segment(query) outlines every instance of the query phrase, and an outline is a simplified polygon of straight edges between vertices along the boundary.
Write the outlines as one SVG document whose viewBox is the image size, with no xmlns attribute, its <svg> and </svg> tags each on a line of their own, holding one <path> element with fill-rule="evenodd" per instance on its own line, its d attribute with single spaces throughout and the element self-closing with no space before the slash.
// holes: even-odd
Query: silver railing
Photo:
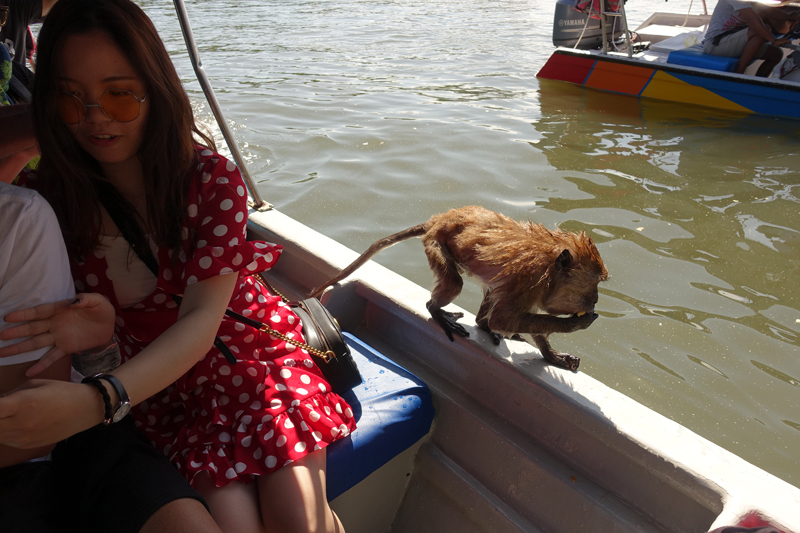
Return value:
<svg viewBox="0 0 800 533">
<path fill-rule="evenodd" d="M 183 0 L 173 0 L 192 65 L 198 80 L 233 158 L 243 177 L 249 193 L 253 201 L 253 207 L 261 212 L 271 209 L 272 205 L 262 199 L 250 176 L 232 133 L 216 98 L 214 91 L 202 65 L 193 35 L 187 12 Z"/>
</svg>

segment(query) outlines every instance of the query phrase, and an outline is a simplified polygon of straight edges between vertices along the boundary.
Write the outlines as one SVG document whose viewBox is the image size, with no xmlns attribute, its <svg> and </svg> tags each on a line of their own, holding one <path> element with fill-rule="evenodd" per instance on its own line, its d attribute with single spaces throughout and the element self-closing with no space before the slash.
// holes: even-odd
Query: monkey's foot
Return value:
<svg viewBox="0 0 800 533">
<path fill-rule="evenodd" d="M 571 355 L 567 353 L 552 351 L 547 352 L 543 352 L 543 355 L 546 360 L 552 364 L 576 372 L 580 363 L 580 358 Z"/>
<path fill-rule="evenodd" d="M 462 337 L 469 337 L 469 333 L 464 326 L 456 321 L 464 316 L 462 312 L 448 312 L 441 309 L 435 310 L 430 310 L 429 308 L 432 317 L 446 333 L 450 341 L 454 342 L 453 332 Z"/>
</svg>

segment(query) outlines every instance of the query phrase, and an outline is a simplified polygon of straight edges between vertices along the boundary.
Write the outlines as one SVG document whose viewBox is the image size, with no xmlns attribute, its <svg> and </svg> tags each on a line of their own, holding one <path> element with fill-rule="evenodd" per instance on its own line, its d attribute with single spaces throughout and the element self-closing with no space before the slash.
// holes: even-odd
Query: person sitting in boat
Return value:
<svg viewBox="0 0 800 533">
<path fill-rule="evenodd" d="M 254 274 L 270 269 L 283 249 L 272 243 L 246 241 L 247 193 L 238 168 L 213 150 L 213 140 L 202 134 L 194 122 L 191 104 L 170 58 L 150 19 L 131 0 L 58 0 L 40 30 L 33 100 L 34 122 L 43 159 L 26 183 L 40 191 L 55 209 L 67 246 L 78 291 L 90 289 L 106 296 L 115 307 L 117 335 L 123 362 L 113 373 L 117 386 L 100 379 L 110 397 L 110 422 L 123 418 L 130 404 L 136 425 L 207 500 L 213 517 L 224 531 L 344 531 L 326 500 L 326 445 L 349 435 L 356 427 L 352 409 L 330 387 L 306 350 L 224 316 L 226 308 L 264 320 L 285 336 L 302 340 L 302 323 L 287 304 L 255 280 Z M 31 441 L 55 442 L 103 421 L 98 407 L 106 398 L 69 392 L 81 384 L 46 385 L 24 389 L 42 405 L 59 405 L 50 416 L 27 414 L 29 402 L 9 407 L 10 396 L 1 399 L 0 434 L 27 432 Z M 127 242 L 98 197 L 102 189 L 114 203 L 115 214 L 129 221 Z M 214 344 L 216 333 L 238 360 L 233 365 Z M 147 255 L 149 249 L 157 263 L 157 277 L 136 254 Z M 46 329 L 47 317 L 33 323 Z M 182 296 L 180 305 L 171 296 Z"/>
<path fill-rule="evenodd" d="M 713 12 L 703 43 L 704 53 L 728 57 L 739 57 L 736 73 L 743 73 L 750 63 L 757 59 L 764 59 L 755 76 L 768 77 L 774 68 L 783 58 L 783 51 L 778 47 L 789 42 L 787 37 L 774 37 L 773 31 L 783 34 L 788 33 L 794 23 L 800 19 L 800 13 L 792 13 L 755 2 L 732 0 L 719 0 Z"/>
<path fill-rule="evenodd" d="M 5 24 L 0 26 L 0 44 L 5 45 L 13 61 L 24 66 L 30 48 L 28 40 L 29 32 L 29 25 L 36 22 L 41 22 L 42 18 L 46 16 L 57 0 L 3 0 L 0 4 L 7 9 Z"/>
<path fill-rule="evenodd" d="M 24 441 L 24 435 L 0 432 L 0 464 L 0 513 L 3 531 L 71 532 L 103 531 L 156 533 L 192 531 L 219 532 L 201 498 L 175 470 L 168 460 L 139 435 L 131 420 L 111 427 L 100 425 L 77 434 L 57 445 Z M 67 327 L 80 333 L 71 338 L 61 337 L 62 343 L 58 348 L 71 352 L 107 343 L 113 332 L 113 322 L 105 319 L 113 308 L 101 295 L 84 295 L 73 301 L 75 293 L 64 242 L 53 210 L 37 192 L 0 181 L 0 332 L 7 332 L 13 327 L 2 318 L 15 309 L 63 299 L 60 305 L 72 305 L 72 321 L 56 328 Z M 40 358 L 57 346 L 43 346 L 0 359 L 0 397 L 28 382 L 27 373 L 33 370 Z M 58 388 L 71 380 L 70 360 L 63 357 L 38 374 L 39 381 L 28 383 L 31 388 L 47 384 Z M 23 394 L 10 393 L 11 401 L 5 407 L 30 398 Z M 97 393 L 90 385 L 82 385 L 84 394 L 91 398 Z M 0 121 L 4 129 L 15 125 L 13 119 Z M 100 319 L 97 323 L 83 318 L 96 316 L 100 312 Z M 8 411 L 0 410 L 0 419 L 8 419 Z M 3 144 L 0 158 L 10 153 Z M 46 411 L 59 411 L 58 406 L 53 404 Z M 0 339 L 0 347 L 8 345 L 10 341 Z"/>
</svg>

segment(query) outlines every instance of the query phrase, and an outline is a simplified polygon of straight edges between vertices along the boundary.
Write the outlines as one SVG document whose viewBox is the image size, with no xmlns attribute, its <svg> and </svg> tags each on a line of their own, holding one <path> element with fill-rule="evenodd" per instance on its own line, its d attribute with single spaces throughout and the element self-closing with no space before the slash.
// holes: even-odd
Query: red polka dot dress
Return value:
<svg viewBox="0 0 800 533">
<path fill-rule="evenodd" d="M 253 476 L 267 474 L 349 434 L 355 427 L 352 409 L 330 387 L 306 351 L 225 316 L 217 333 L 240 362 L 232 366 L 216 348 L 212 348 L 192 369 L 171 386 L 136 406 L 132 412 L 138 427 L 155 446 L 170 458 L 191 483 L 199 472 L 208 471 L 218 487 L 235 480 L 250 482 Z M 182 295 L 186 286 L 216 275 L 236 272 L 240 273 L 229 307 L 238 313 L 266 323 L 288 337 L 302 339 L 302 323 L 289 307 L 254 279 L 251 274 L 267 270 L 280 258 L 281 245 L 245 240 L 247 214 L 246 191 L 237 166 L 209 150 L 203 150 L 189 193 L 188 215 L 183 224 L 183 245 L 176 259 L 166 247 L 158 250 L 159 273 L 156 290 L 137 304 L 122 309 L 117 300 L 102 246 L 74 268 L 77 290 L 104 293 L 116 307 L 116 331 L 124 362 L 137 354 L 177 320 L 178 309 L 170 294 Z"/>
</svg>

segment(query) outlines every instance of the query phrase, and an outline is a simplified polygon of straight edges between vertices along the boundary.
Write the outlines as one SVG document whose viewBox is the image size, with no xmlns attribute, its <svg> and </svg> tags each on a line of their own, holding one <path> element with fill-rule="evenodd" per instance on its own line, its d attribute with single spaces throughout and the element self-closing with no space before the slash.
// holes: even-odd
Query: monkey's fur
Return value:
<svg viewBox="0 0 800 533">
<path fill-rule="evenodd" d="M 353 263 L 312 292 L 309 296 L 318 296 L 327 288 L 350 275 L 380 251 L 406 239 L 421 236 L 430 267 L 435 277 L 435 283 L 427 307 L 432 317 L 445 331 L 452 342 L 454 333 L 466 337 L 470 333 L 457 321 L 464 313 L 452 313 L 441 310 L 460 294 L 463 285 L 462 272 L 471 275 L 484 285 L 484 296 L 476 318 L 477 325 L 492 335 L 495 344 L 499 344 L 502 337 L 522 333 L 529 333 L 547 361 L 574 371 L 579 367 L 580 358 L 552 350 L 547 339 L 551 333 L 568 333 L 589 327 L 598 316 L 593 312 L 598 299 L 598 283 L 608 279 L 608 274 L 598 251 L 591 238 L 583 232 L 579 234 L 560 230 L 550 231 L 540 224 L 517 222 L 501 214 L 476 206 L 466 206 L 435 215 L 428 221 L 375 242 Z M 546 314 L 533 314 L 541 310 Z"/>
</svg>

